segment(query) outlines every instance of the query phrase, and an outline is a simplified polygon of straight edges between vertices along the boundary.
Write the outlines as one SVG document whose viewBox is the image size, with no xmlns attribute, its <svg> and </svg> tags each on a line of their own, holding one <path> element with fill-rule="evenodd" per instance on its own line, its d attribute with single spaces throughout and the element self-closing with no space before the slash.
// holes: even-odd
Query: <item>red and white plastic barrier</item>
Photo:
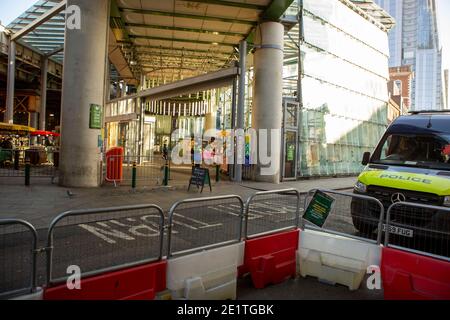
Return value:
<svg viewBox="0 0 450 320">
<path fill-rule="evenodd" d="M 298 268 L 300 275 L 304 277 L 309 276 L 317 277 L 320 280 L 329 283 L 334 284 L 338 283 L 349 287 L 350 290 L 357 290 L 360 286 L 361 282 L 367 271 L 367 267 L 371 265 L 380 265 L 381 255 L 381 247 L 371 243 L 318 231 L 310 230 L 302 230 L 300 234 L 300 239 L 298 255 Z"/>
<path fill-rule="evenodd" d="M 263 288 L 269 284 L 278 284 L 290 277 L 294 278 L 296 274 L 296 254 L 299 242 L 299 229 L 296 230 L 263 236 L 245 241 L 245 252 L 244 265 L 240 267 L 240 274 L 250 272 L 251 277 L 255 288 Z"/>
<path fill-rule="evenodd" d="M 443 299 L 447 300 L 450 299 L 450 262 L 387 247 L 382 248 L 382 258 L 381 269 L 384 291 L 384 298 L 390 300 L 402 300 Z"/>
<path fill-rule="evenodd" d="M 166 285 L 166 275 L 167 261 L 159 261 L 153 263 L 89 277 L 81 281 L 81 289 L 69 290 L 66 283 L 53 287 L 46 288 L 44 292 L 44 300 L 154 300 L 157 292 L 165 291 Z"/>
<path fill-rule="evenodd" d="M 236 299 L 237 281 L 237 270 L 238 266 L 243 264 L 244 242 L 200 252 L 195 253 L 188 255 L 169 259 L 167 271 L 167 289 L 171 292 L 172 299 L 201 300 L 215 300 Z"/>
</svg>

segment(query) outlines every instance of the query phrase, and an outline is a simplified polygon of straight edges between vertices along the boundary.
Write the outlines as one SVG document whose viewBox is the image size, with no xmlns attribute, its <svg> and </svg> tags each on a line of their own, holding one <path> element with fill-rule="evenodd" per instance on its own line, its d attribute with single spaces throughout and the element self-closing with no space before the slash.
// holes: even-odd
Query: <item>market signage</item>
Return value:
<svg viewBox="0 0 450 320">
<path fill-rule="evenodd" d="M 100 105 L 92 104 L 90 106 L 90 118 L 89 125 L 90 129 L 101 129 L 102 127 L 102 108 Z"/>
<path fill-rule="evenodd" d="M 311 200 L 303 216 L 303 220 L 304 219 L 321 228 L 322 228 L 326 221 L 332 209 L 335 202 L 335 199 L 321 191 L 317 190 Z"/>
</svg>

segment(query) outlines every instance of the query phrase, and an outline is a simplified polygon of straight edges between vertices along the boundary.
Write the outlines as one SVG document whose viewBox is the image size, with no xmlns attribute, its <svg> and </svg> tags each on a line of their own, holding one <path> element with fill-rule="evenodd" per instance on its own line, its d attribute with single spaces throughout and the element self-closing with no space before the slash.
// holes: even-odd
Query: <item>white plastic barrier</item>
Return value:
<svg viewBox="0 0 450 320">
<path fill-rule="evenodd" d="M 215 300 L 236 299 L 237 279 L 237 267 L 243 264 L 244 256 L 244 242 L 232 245 L 200 252 L 168 260 L 167 275 L 167 287 L 171 294 L 173 299 L 202 300 Z"/>
<path fill-rule="evenodd" d="M 361 282 L 366 274 L 368 266 L 375 265 L 380 266 L 381 260 L 381 247 L 375 244 L 345 237 L 312 230 L 304 230 L 300 232 L 299 245 L 299 250 L 297 254 L 297 269 L 302 277 L 311 276 L 316 277 L 321 281 L 332 284 L 341 284 L 349 287 L 350 290 L 357 290 L 360 286 Z"/>
<path fill-rule="evenodd" d="M 26 295 L 17 297 L 10 300 L 20 300 L 25 301 L 29 300 L 30 301 L 39 300 L 43 300 L 43 296 L 44 292 L 42 288 L 40 288 L 40 287 L 36 289 L 36 292 Z"/>
</svg>

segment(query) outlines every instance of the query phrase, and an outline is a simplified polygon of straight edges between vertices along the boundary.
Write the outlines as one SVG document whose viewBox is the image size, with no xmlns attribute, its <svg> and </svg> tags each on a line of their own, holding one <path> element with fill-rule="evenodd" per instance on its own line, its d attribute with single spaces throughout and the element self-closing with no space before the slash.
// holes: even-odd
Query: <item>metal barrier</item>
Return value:
<svg viewBox="0 0 450 320">
<path fill-rule="evenodd" d="M 302 218 L 302 229 L 310 229 L 322 231 L 359 240 L 362 240 L 381 244 L 382 238 L 382 227 L 385 210 L 383 205 L 378 199 L 363 195 L 324 189 L 314 189 L 309 191 L 305 199 L 304 206 L 304 211 L 306 211 L 310 200 L 316 191 L 319 191 L 333 196 L 335 202 L 325 223 L 322 228 L 318 227 Z M 375 238 L 374 231 L 378 231 Z"/>
<path fill-rule="evenodd" d="M 170 257 L 176 255 L 191 253 L 202 250 L 215 248 L 240 242 L 242 234 L 244 210 L 244 203 L 240 196 L 234 195 L 213 197 L 183 200 L 176 203 L 172 206 L 169 212 L 168 233 L 168 243 L 167 256 Z"/>
<path fill-rule="evenodd" d="M 133 181 L 140 185 L 144 185 L 148 183 L 152 185 L 163 185 L 165 160 L 161 157 L 155 156 L 134 156 L 126 155 L 122 156 L 113 155 L 107 156 L 106 160 L 107 166 L 112 163 L 122 162 L 122 176 L 119 178 L 108 178 L 108 175 L 104 175 L 107 182 L 111 182 L 115 184 L 128 185 L 132 185 Z M 133 168 L 134 164 L 136 169 L 135 174 L 135 179 L 133 179 Z"/>
<path fill-rule="evenodd" d="M 155 205 L 138 205 L 132 206 L 98 209 L 70 211 L 61 214 L 52 221 L 49 228 L 47 238 L 47 285 L 63 281 L 67 278 L 68 273 L 67 266 L 78 266 L 84 278 L 89 276 L 161 260 L 163 253 L 164 214 L 161 208 Z M 60 231 L 57 240 L 63 240 L 64 244 L 55 243 L 55 230 Z M 57 268 L 53 264 L 58 259 Z M 54 279 L 54 273 L 59 277 Z"/>
<path fill-rule="evenodd" d="M 258 236 L 266 235 L 282 231 L 294 229 L 299 227 L 300 203 L 301 196 L 297 189 L 292 189 L 258 192 L 251 196 L 246 202 L 245 219 L 245 238 L 248 239 Z"/>
<path fill-rule="evenodd" d="M 59 153 L 51 150 L 39 150 L 35 149 L 21 150 L 12 150 L 0 149 L 0 177 L 9 177 L 14 178 L 19 177 L 24 178 L 26 174 L 27 160 L 28 160 L 30 172 L 29 170 L 30 177 L 41 178 L 50 178 L 53 184 L 55 178 L 57 177 L 57 169 L 59 165 Z"/>
<path fill-rule="evenodd" d="M 36 271 L 37 251 L 37 233 L 35 228 L 29 223 L 25 221 L 17 219 L 2 219 L 0 222 L 0 227 L 3 227 L 0 233 L 0 289 L 0 299 L 5 299 L 17 296 L 29 294 L 36 292 L 37 288 Z M 31 241 L 23 237 L 24 232 L 31 234 Z M 16 288 L 21 284 L 19 289 Z M 29 271 L 25 266 L 29 267 Z"/>
<path fill-rule="evenodd" d="M 407 202 L 399 202 L 391 205 L 387 210 L 386 229 L 390 231 L 385 233 L 385 239 L 384 243 L 386 247 L 391 247 L 440 259 L 450 261 L 450 208 Z"/>
</svg>

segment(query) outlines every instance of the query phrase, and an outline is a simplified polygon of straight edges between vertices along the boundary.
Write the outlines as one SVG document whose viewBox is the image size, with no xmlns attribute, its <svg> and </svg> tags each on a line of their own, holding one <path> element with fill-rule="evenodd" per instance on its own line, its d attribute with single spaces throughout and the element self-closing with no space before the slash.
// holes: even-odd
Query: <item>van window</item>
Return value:
<svg viewBox="0 0 450 320">
<path fill-rule="evenodd" d="M 450 170 L 450 134 L 445 134 L 392 134 L 385 137 L 381 142 L 372 159 L 372 162 L 381 164 L 394 165 L 418 166 L 441 170 Z"/>
</svg>

